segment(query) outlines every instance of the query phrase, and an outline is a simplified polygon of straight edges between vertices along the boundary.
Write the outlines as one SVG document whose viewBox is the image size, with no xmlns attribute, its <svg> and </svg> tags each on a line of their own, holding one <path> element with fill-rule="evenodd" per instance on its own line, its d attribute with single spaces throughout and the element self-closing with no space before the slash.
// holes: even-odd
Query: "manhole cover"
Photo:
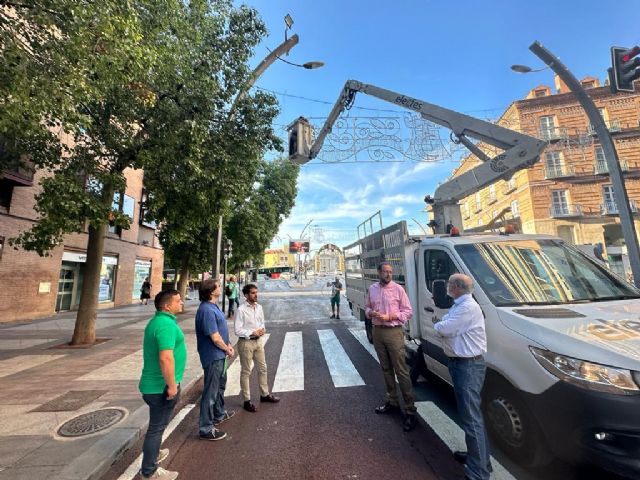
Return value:
<svg viewBox="0 0 640 480">
<path fill-rule="evenodd" d="M 78 437 L 92 434 L 108 428 L 121 421 L 124 417 L 126 412 L 122 409 L 116 408 L 107 408 L 83 414 L 71 419 L 63 424 L 58 430 L 58 435 L 65 437 Z"/>
</svg>

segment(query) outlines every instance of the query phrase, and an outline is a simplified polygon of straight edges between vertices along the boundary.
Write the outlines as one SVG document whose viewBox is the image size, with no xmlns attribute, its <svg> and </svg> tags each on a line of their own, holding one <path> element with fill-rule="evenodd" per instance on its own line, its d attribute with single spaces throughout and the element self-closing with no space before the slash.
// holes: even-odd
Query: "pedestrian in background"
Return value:
<svg viewBox="0 0 640 480">
<path fill-rule="evenodd" d="M 329 283 L 328 286 L 331 286 L 331 299 L 330 299 L 332 315 L 329 317 L 332 319 L 340 319 L 340 298 L 341 292 L 343 287 L 340 281 L 339 276 L 336 276 L 334 281 Z"/>
<path fill-rule="evenodd" d="M 140 298 L 141 304 L 147 305 L 148 303 L 148 299 L 150 299 L 152 285 L 149 281 L 149 277 L 146 277 L 141 287 L 140 292 Z"/>
<path fill-rule="evenodd" d="M 238 285 L 236 282 L 236 277 L 232 275 L 225 289 L 225 293 L 227 296 L 229 301 L 228 310 L 228 317 L 231 318 L 233 317 L 235 307 L 239 306 L 239 302 L 238 298 L 239 296 Z"/>
<path fill-rule="evenodd" d="M 163 435 L 180 394 L 180 383 L 183 377 L 187 354 L 184 336 L 176 321 L 176 315 L 182 311 L 183 303 L 178 290 L 166 290 L 157 294 L 154 300 L 156 312 L 145 327 L 143 341 L 143 366 L 139 386 L 144 402 L 149 406 L 149 423 L 144 441 L 141 474 L 143 478 L 173 480 L 178 477 L 178 472 L 170 472 L 157 465 L 169 456 L 169 449 L 160 450 Z"/>
<path fill-rule="evenodd" d="M 400 411 L 396 387 L 396 376 L 399 383 L 405 406 L 405 416 L 403 424 L 403 429 L 408 432 L 414 429 L 417 424 L 415 401 L 408 369 L 405 358 L 405 352 L 403 326 L 412 316 L 412 308 L 407 295 L 402 286 L 392 281 L 393 270 L 390 263 L 384 262 L 378 265 L 379 282 L 373 284 L 369 287 L 365 307 L 365 315 L 372 320 L 373 328 L 373 343 L 379 359 L 385 382 L 387 394 L 386 403 L 374 409 L 377 414 L 388 414 Z"/>
<path fill-rule="evenodd" d="M 465 478 L 472 480 L 489 480 L 491 471 L 490 454 L 481 409 L 481 392 L 485 377 L 486 367 L 483 355 L 487 352 L 486 341 L 485 322 L 481 308 L 472 297 L 473 281 L 469 276 L 457 273 L 450 276 L 447 287 L 447 294 L 454 299 L 454 304 L 446 315 L 433 327 L 443 338 L 444 353 L 448 356 L 448 367 L 454 389 L 462 428 L 465 433 L 467 452 L 454 452 L 454 458 L 465 465 Z"/>
<path fill-rule="evenodd" d="M 234 356 L 234 349 L 230 342 L 226 318 L 217 304 L 221 291 L 220 281 L 209 278 L 201 283 L 199 291 L 199 298 L 201 302 L 196 314 L 195 323 L 198 353 L 204 372 L 204 384 L 201 398 L 199 424 L 199 439 L 215 441 L 220 440 L 226 437 L 226 433 L 216 427 L 236 414 L 233 410 L 225 411 L 224 394 L 226 386 L 227 376 L 225 364 L 226 359 Z"/>
<path fill-rule="evenodd" d="M 238 337 L 238 342 L 237 346 L 241 364 L 241 374 L 240 378 L 244 409 L 249 412 L 256 412 L 258 408 L 251 402 L 250 389 L 250 376 L 254 361 L 257 367 L 260 391 L 260 402 L 276 403 L 281 400 L 269 393 L 267 374 L 267 366 L 265 358 L 264 343 L 262 339 L 265 333 L 265 322 L 262 306 L 257 303 L 258 295 L 257 286 L 249 283 L 244 286 L 242 292 L 246 300 L 238 309 L 234 322 L 235 332 Z"/>
</svg>

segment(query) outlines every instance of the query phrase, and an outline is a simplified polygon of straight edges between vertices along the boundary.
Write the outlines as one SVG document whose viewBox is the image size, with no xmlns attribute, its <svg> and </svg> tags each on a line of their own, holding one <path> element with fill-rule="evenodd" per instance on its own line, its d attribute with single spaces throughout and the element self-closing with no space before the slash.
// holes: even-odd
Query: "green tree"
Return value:
<svg viewBox="0 0 640 480">
<path fill-rule="evenodd" d="M 72 344 L 94 343 L 100 267 L 104 250 L 104 238 L 109 222 L 127 229 L 129 219 L 113 207 L 113 194 L 123 189 L 125 168 L 145 168 L 145 175 L 153 178 L 167 171 L 174 182 L 195 172 L 202 177 L 202 185 L 208 188 L 215 163 L 230 153 L 214 141 L 221 131 L 216 125 L 226 125 L 228 106 L 249 73 L 246 61 L 266 29 L 253 8 L 235 7 L 227 0 L 183 2 L 179 0 L 105 0 L 98 2 L 83 0 L 26 0 L 22 2 L 0 2 L 0 38 L 0 134 L 9 154 L 3 156 L 4 167 L 26 153 L 34 168 L 48 170 L 37 198 L 38 223 L 15 239 L 17 245 L 44 255 L 61 243 L 66 233 L 88 231 L 87 260 L 81 300 Z M 243 103 L 248 117 L 252 116 L 255 97 Z M 153 201 L 160 205 L 164 198 L 162 190 L 152 190 Z M 275 101 L 263 95 L 264 109 L 273 110 Z M 235 126 L 241 131 L 245 117 L 239 116 Z M 167 218 L 167 225 L 174 223 L 173 218 Z M 166 201 L 181 200 L 167 197 Z"/>
</svg>

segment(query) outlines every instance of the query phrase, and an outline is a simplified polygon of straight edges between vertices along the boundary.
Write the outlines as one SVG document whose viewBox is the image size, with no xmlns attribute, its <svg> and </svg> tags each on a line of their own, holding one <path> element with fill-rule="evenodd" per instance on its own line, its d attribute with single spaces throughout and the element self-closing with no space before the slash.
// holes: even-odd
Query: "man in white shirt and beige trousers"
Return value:
<svg viewBox="0 0 640 480">
<path fill-rule="evenodd" d="M 491 469 L 489 447 L 481 410 L 481 393 L 486 371 L 486 366 L 483 356 L 487 352 L 485 325 L 483 313 L 480 307 L 472 297 L 473 281 L 469 276 L 462 274 L 455 274 L 450 276 L 447 287 L 448 295 L 454 299 L 454 304 L 446 315 L 434 327 L 443 338 L 444 351 L 448 358 L 448 367 L 454 388 L 461 426 L 465 434 L 467 452 L 454 452 L 454 458 L 465 465 L 465 480 L 489 480 Z"/>
<path fill-rule="evenodd" d="M 262 306 L 257 303 L 257 286 L 253 284 L 247 284 L 241 289 L 246 301 L 238 309 L 235 316 L 234 325 L 235 333 L 238 337 L 237 350 L 239 354 L 241 366 L 241 372 L 240 379 L 244 410 L 251 412 L 256 412 L 258 408 L 251 402 L 250 389 L 250 376 L 254 361 L 257 367 L 260 390 L 260 402 L 277 403 L 280 399 L 269 393 L 263 337 L 265 333 L 264 315 Z"/>
</svg>

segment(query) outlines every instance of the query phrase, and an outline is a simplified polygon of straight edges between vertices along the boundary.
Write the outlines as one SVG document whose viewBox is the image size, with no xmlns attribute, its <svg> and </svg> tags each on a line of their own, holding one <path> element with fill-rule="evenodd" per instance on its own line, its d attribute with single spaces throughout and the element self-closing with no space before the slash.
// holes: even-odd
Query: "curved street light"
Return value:
<svg viewBox="0 0 640 480">
<path fill-rule="evenodd" d="M 526 65 L 515 64 L 510 67 L 511 69 L 512 70 L 518 73 L 529 73 L 538 72 L 549 69 L 549 66 L 538 69 L 533 69 L 530 67 Z"/>
</svg>

